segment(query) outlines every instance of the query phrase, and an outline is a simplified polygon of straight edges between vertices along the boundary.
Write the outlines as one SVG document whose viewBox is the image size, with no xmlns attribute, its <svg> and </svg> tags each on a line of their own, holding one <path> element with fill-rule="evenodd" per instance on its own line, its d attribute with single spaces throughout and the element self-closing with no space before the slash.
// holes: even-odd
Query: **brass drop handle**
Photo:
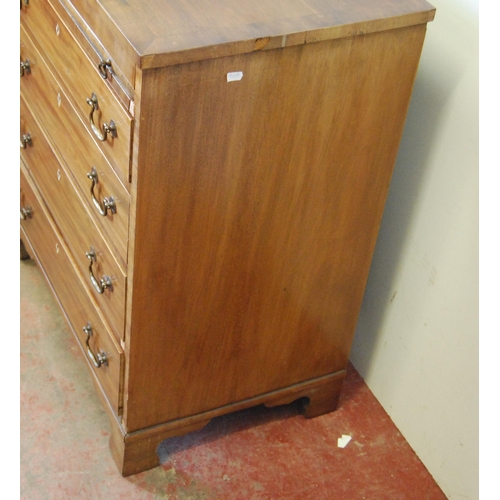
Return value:
<svg viewBox="0 0 500 500">
<path fill-rule="evenodd" d="M 109 288 L 112 292 L 112 282 L 110 277 L 105 275 L 99 280 L 94 276 L 92 267 L 94 262 L 96 261 L 96 255 L 95 250 L 92 246 L 89 251 L 90 252 L 86 252 L 86 256 L 90 262 L 89 269 L 89 273 L 90 279 L 94 288 L 99 294 L 103 294 L 105 289 Z"/>
<path fill-rule="evenodd" d="M 20 212 L 20 219 L 23 220 L 27 220 L 28 218 L 32 218 L 32 211 L 31 207 L 27 206 L 28 207 L 21 207 Z"/>
<path fill-rule="evenodd" d="M 86 341 L 87 353 L 92 362 L 96 368 L 100 368 L 102 364 L 108 366 L 108 360 L 106 355 L 104 351 L 97 353 L 97 355 L 94 354 L 90 346 L 90 339 L 93 335 L 93 330 L 89 321 L 86 326 L 83 327 L 83 331 L 85 332 L 87 336 Z"/>
<path fill-rule="evenodd" d="M 100 215 L 105 216 L 108 214 L 108 209 L 112 214 L 116 213 L 116 205 L 113 197 L 105 198 L 104 197 L 102 205 L 96 197 L 94 191 L 95 186 L 99 181 L 97 172 L 94 166 L 86 175 L 92 182 L 90 190 L 91 194 L 92 200 L 98 211 Z"/>
<path fill-rule="evenodd" d="M 23 62 L 22 60 L 20 63 L 20 76 L 22 77 L 26 74 L 24 73 L 28 74 L 31 73 L 30 61 L 27 59 Z"/>
<path fill-rule="evenodd" d="M 112 65 L 112 63 L 110 59 L 105 60 L 101 59 L 98 65 L 98 70 L 100 74 L 100 75 L 103 79 L 107 79 L 108 77 L 108 68 L 110 72 L 112 74 L 113 74 Z"/>
<path fill-rule="evenodd" d="M 113 120 L 110 121 L 109 124 L 103 122 L 103 131 L 101 132 L 94 122 L 93 116 L 95 111 L 99 110 L 98 100 L 96 94 L 92 93 L 91 97 L 86 100 L 87 104 L 92 108 L 89 115 L 91 128 L 95 136 L 101 141 L 106 141 L 108 132 L 113 137 L 117 136 L 116 126 Z"/>
<path fill-rule="evenodd" d="M 23 134 L 20 141 L 20 146 L 22 149 L 26 149 L 27 145 L 32 146 L 32 139 L 30 134 L 28 132 L 27 134 Z"/>
</svg>

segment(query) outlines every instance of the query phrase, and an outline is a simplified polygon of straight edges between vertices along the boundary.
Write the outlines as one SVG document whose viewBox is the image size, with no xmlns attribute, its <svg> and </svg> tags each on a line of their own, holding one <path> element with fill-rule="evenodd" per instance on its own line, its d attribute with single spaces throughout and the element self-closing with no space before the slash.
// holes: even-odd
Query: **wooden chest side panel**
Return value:
<svg viewBox="0 0 500 500">
<path fill-rule="evenodd" d="M 128 342 L 127 391 L 124 416 L 127 429 L 131 431 L 203 411 L 344 369 L 348 356 L 425 33 L 425 24 L 386 32 L 178 66 L 143 72 L 140 144 L 133 182 L 137 182 L 132 311 Z M 227 82 L 228 72 L 244 72 L 240 81 Z"/>
</svg>

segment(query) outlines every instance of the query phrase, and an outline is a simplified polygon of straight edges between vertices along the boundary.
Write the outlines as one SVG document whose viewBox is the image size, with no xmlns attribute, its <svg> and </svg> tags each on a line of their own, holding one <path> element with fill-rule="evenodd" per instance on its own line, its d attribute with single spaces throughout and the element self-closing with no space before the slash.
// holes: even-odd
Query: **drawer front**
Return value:
<svg viewBox="0 0 500 500">
<path fill-rule="evenodd" d="M 82 50 L 64 24 L 47 2 L 35 1 L 32 6 L 33 10 L 22 19 L 23 23 L 33 35 L 46 58 L 50 62 L 63 85 L 67 87 L 70 100 L 85 124 L 85 128 L 116 170 L 123 181 L 128 183 L 130 174 L 132 120 L 116 96 L 110 89 L 95 67 Z M 114 131 L 106 132 L 106 127 L 111 127 Z M 21 52 L 21 58 L 28 57 Z M 21 40 L 23 40 L 23 32 L 21 28 Z"/>
<path fill-rule="evenodd" d="M 112 407 L 118 415 L 121 411 L 121 388 L 124 360 L 123 352 L 113 341 L 91 298 L 87 294 L 62 243 L 41 207 L 22 169 L 21 170 L 20 188 L 21 214 L 29 208 L 31 213 L 21 222 L 21 227 L 41 264 L 76 336 L 87 356 L 93 370 Z M 99 365 L 99 354 L 101 358 L 104 352 L 107 363 L 101 362 L 99 367 L 96 367 L 94 361 Z M 90 324 L 91 330 L 87 329 Z"/>
<path fill-rule="evenodd" d="M 39 100 L 37 92 L 29 96 L 40 113 L 38 116 L 49 117 L 48 122 L 52 125 L 49 132 L 52 138 L 63 138 L 57 141 L 57 149 L 65 161 L 82 198 L 86 202 L 88 211 L 94 215 L 94 219 L 101 230 L 122 268 L 126 268 L 129 211 L 129 195 L 99 151 L 82 141 L 78 135 L 78 125 L 75 121 L 76 116 L 71 112 L 71 108 L 62 91 L 56 92 L 57 87 L 48 87 L 44 90 L 47 101 Z M 42 176 L 47 167 L 42 159 L 50 155 L 49 148 L 37 123 L 24 99 L 21 97 L 20 115 L 21 119 L 21 138 L 29 137 L 32 141 L 20 152 L 36 176 Z M 87 175 L 95 170 L 96 177 L 90 179 Z M 75 138 L 67 141 L 66 135 Z M 106 208 L 111 202 L 114 208 Z M 53 174 L 48 174 L 51 179 Z"/>
<path fill-rule="evenodd" d="M 83 276 L 87 277 L 86 282 L 97 303 L 106 315 L 117 333 L 117 338 L 123 337 L 124 328 L 126 279 L 100 233 L 94 224 L 92 218 L 82 202 L 65 169 L 57 160 L 42 134 L 38 134 L 35 140 L 23 150 L 23 157 L 44 199 L 51 214 L 73 255 L 76 264 Z M 95 252 L 95 258 L 86 254 L 91 251 Z M 109 282 L 108 286 L 101 284 L 102 279 L 105 283 Z"/>
<path fill-rule="evenodd" d="M 107 81 L 120 95 L 123 91 L 123 97 L 129 96 L 124 100 L 130 100 L 130 96 L 134 94 L 135 68 L 140 64 L 140 58 L 123 34 L 109 18 L 98 0 L 30 0 L 27 5 L 23 0 L 21 7 L 21 18 L 24 22 L 29 23 L 28 15 L 35 20 L 41 4 L 44 9 L 46 3 L 50 4 L 70 30 L 73 35 L 91 60 L 97 69 L 101 61 L 111 59 L 114 76 Z M 114 82 L 118 78 L 120 82 Z"/>
</svg>

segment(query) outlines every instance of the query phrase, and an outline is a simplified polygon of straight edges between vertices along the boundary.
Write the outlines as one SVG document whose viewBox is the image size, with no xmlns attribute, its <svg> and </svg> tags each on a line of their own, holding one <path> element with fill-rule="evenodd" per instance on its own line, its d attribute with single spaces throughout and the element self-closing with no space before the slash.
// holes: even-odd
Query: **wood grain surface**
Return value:
<svg viewBox="0 0 500 500">
<path fill-rule="evenodd" d="M 140 62 L 140 58 L 135 49 L 116 25 L 103 10 L 99 0 L 37 0 L 50 5 L 58 14 L 91 60 L 97 65 L 101 59 L 111 58 L 114 70 L 121 81 L 119 85 L 124 85 L 126 93 L 133 96 L 135 83 L 135 71 Z M 30 7 L 23 6 L 24 16 L 30 15 Z M 112 77 L 107 82 L 116 90 L 118 89 Z"/>
<path fill-rule="evenodd" d="M 121 338 L 124 330 L 125 312 L 126 277 L 109 246 L 94 222 L 91 214 L 75 188 L 72 180 L 65 167 L 61 165 L 41 134 L 37 139 L 43 151 L 36 164 L 29 163 L 28 155 L 38 153 L 27 149 L 25 156 L 40 188 L 46 198 L 49 209 L 61 231 L 82 273 L 88 276 L 89 261 L 85 255 L 92 247 L 96 250 L 97 259 L 93 266 L 93 272 L 99 280 L 105 275 L 112 279 L 113 286 L 100 295 L 87 278 L 88 287 L 107 316 L 117 336 Z M 50 92 L 55 83 L 44 61 L 33 46 L 28 36 L 21 28 L 22 45 L 33 62 L 32 71 L 28 78 L 23 78 L 21 82 L 21 94 L 27 102 L 40 103 L 52 99 L 57 102 L 57 92 Z M 57 130 L 58 115 L 44 114 L 45 126 L 51 131 Z M 66 140 L 55 135 L 55 140 Z"/>
<path fill-rule="evenodd" d="M 76 187 L 79 191 L 80 196 L 93 216 L 93 221 L 100 229 L 113 252 L 124 273 L 126 269 L 129 211 L 129 196 L 123 185 L 118 179 L 108 163 L 92 142 L 89 136 L 82 132 L 78 118 L 62 91 L 57 87 L 45 89 L 45 93 L 54 99 L 38 99 L 37 93 L 30 94 L 32 106 L 41 112 L 52 125 L 51 132 L 53 137 L 47 137 L 47 142 L 57 141 L 57 148 L 53 147 L 54 153 L 60 162 L 64 164 Z M 43 133 L 37 120 L 25 100 L 21 97 L 20 115 L 21 121 L 21 134 L 30 133 L 34 145 L 38 145 L 39 138 L 43 149 Z M 94 189 L 94 195 L 102 205 L 104 198 L 113 198 L 116 208 L 115 214 L 110 212 L 104 217 L 99 214 L 92 200 L 90 190 L 91 183 L 87 175 L 93 167 L 97 170 L 99 181 Z M 36 175 L 48 169 L 39 156 L 40 148 L 32 147 L 21 151 Z M 75 138 L 71 141 L 60 141 L 58 137 L 65 137 L 68 133 Z M 52 116 L 52 120 L 47 119 Z"/>
<path fill-rule="evenodd" d="M 425 32 L 424 25 L 375 34 L 203 62 L 144 72 L 142 83 L 140 146 L 133 182 L 137 184 L 137 202 L 132 305 L 127 367 L 128 409 L 125 413 L 128 431 L 188 415 L 331 373 L 345 368 Z M 242 81 L 227 83 L 227 72 L 243 71 Z"/>
<path fill-rule="evenodd" d="M 50 55 L 46 61 L 60 83 L 64 88 L 67 96 L 85 125 L 87 131 L 96 141 L 97 145 L 121 175 L 124 182 L 128 184 L 130 175 L 130 158 L 132 119 L 118 98 L 112 91 L 99 74 L 97 69 L 81 48 L 65 25 L 48 3 L 40 5 L 34 3 L 35 10 L 22 18 L 22 26 L 37 43 L 42 53 Z M 116 127 L 116 138 L 109 133 L 105 141 L 99 140 L 92 129 L 89 116 L 91 108 L 86 101 L 93 93 L 97 96 L 99 109 L 93 113 L 93 119 L 95 124 L 102 133 L 104 123 L 114 122 Z"/>
<path fill-rule="evenodd" d="M 95 25 L 99 35 L 106 37 L 110 30 L 114 29 L 122 33 L 140 57 L 140 68 L 149 68 L 207 59 L 307 43 L 425 23 L 433 19 L 435 8 L 424 0 L 358 0 L 354 2 L 346 0 L 241 0 L 219 0 L 215 2 L 192 2 L 183 0 L 72 0 L 77 8 L 94 12 L 89 14 L 101 21 Z"/>
</svg>

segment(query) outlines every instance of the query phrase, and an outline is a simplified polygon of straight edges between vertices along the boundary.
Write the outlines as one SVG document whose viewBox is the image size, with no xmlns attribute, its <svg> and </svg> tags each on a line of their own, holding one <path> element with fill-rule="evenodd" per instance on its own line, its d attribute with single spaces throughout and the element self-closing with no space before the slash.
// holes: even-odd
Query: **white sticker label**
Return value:
<svg viewBox="0 0 500 500">
<path fill-rule="evenodd" d="M 237 72 L 229 72 L 227 75 L 227 82 L 238 81 L 240 81 L 243 77 L 243 72 L 241 71 Z"/>
</svg>

